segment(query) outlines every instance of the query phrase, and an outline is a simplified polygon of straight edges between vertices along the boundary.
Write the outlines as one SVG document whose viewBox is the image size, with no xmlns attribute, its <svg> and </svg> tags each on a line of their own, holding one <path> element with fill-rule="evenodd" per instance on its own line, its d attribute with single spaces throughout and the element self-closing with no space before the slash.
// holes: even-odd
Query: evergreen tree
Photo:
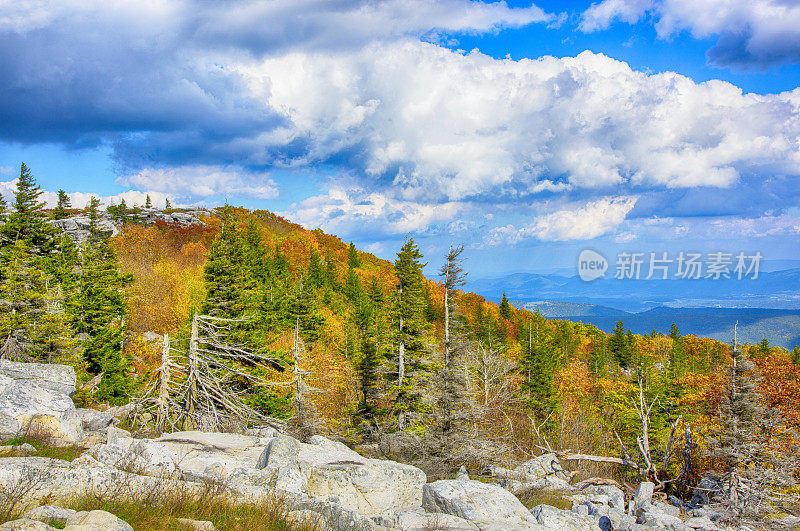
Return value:
<svg viewBox="0 0 800 531">
<path fill-rule="evenodd" d="M 506 296 L 505 291 L 502 296 L 502 299 L 499 307 L 499 311 L 501 316 L 506 319 L 511 319 L 511 306 Z"/>
<path fill-rule="evenodd" d="M 800 366 L 800 346 L 795 346 L 791 352 L 791 356 L 792 362 L 796 365 Z"/>
<path fill-rule="evenodd" d="M 318 305 L 318 298 L 316 290 L 309 282 L 301 280 L 296 284 L 292 300 L 289 309 L 292 321 L 299 323 L 301 337 L 309 342 L 313 342 L 317 340 L 324 322 L 324 318 L 319 314 Z"/>
<path fill-rule="evenodd" d="M 315 288 L 319 288 L 324 285 L 325 273 L 321 264 L 319 255 L 316 251 L 312 249 L 309 256 L 309 264 L 307 278 L 311 285 Z"/>
<path fill-rule="evenodd" d="M 444 444 L 449 445 L 457 444 L 449 432 L 469 419 L 469 411 L 466 402 L 468 393 L 462 368 L 464 364 L 463 354 L 469 346 L 463 331 L 464 318 L 457 310 L 457 289 L 466 283 L 466 273 L 463 267 L 463 244 L 455 247 L 450 247 L 440 271 L 444 292 L 444 320 L 443 367 L 438 371 L 435 388 L 439 391 L 436 402 L 437 423 L 444 436 Z"/>
<path fill-rule="evenodd" d="M 42 210 L 45 204 L 39 200 L 42 193 L 28 167 L 23 162 L 20 172 L 20 176 L 17 182 L 15 197 L 11 212 L 2 228 L 2 241 L 13 244 L 19 241 L 24 241 L 29 248 L 29 252 L 41 257 L 46 257 L 53 251 L 57 229 L 46 223 L 46 215 Z"/>
<path fill-rule="evenodd" d="M 0 193 L 0 224 L 5 223 L 6 219 L 8 206 L 6 201 Z M 2 228 L 0 228 L 0 243 L 2 240 Z"/>
<path fill-rule="evenodd" d="M 362 265 L 361 264 L 356 247 L 354 246 L 353 242 L 350 242 L 348 250 L 348 267 L 353 269 L 358 268 Z"/>
<path fill-rule="evenodd" d="M 144 207 L 148 209 L 152 208 L 152 203 L 149 194 L 146 196 Z"/>
<path fill-rule="evenodd" d="M 172 207 L 169 198 L 165 198 L 165 210 L 170 210 Z"/>
<path fill-rule="evenodd" d="M 768 338 L 764 338 L 757 344 L 757 351 L 759 356 L 764 357 L 768 356 L 770 353 L 770 346 Z"/>
<path fill-rule="evenodd" d="M 544 420 L 555 407 L 555 403 L 553 395 L 553 379 L 556 367 L 555 361 L 557 348 L 554 339 L 543 329 L 545 320 L 537 311 L 533 320 L 527 323 L 525 350 L 520 358 L 520 371 L 522 378 L 520 389 L 521 395 L 533 412 L 536 419 L 540 421 Z"/>
<path fill-rule="evenodd" d="M 384 391 L 383 370 L 387 346 L 386 335 L 386 326 L 385 296 L 374 276 L 366 297 L 369 308 L 365 313 L 367 317 L 364 329 L 361 333 L 360 358 L 357 363 L 357 370 L 361 399 L 356 415 L 358 419 L 366 423 L 365 430 L 371 431 L 373 420 L 382 413 L 379 409 L 379 403 Z"/>
<path fill-rule="evenodd" d="M 620 367 L 627 368 L 630 361 L 630 355 L 628 338 L 627 338 L 623 322 L 619 319 L 609 339 L 609 350 L 613 358 Z"/>
<path fill-rule="evenodd" d="M 231 216 L 228 212 L 223 211 L 223 228 L 212 243 L 204 270 L 204 274 L 206 282 L 207 296 L 202 312 L 207 315 L 224 318 L 236 318 L 240 317 L 244 309 L 242 302 L 242 261 L 239 255 L 242 249 L 236 228 Z"/>
<path fill-rule="evenodd" d="M 53 211 L 52 215 L 53 219 L 63 219 L 68 217 L 67 209 L 71 209 L 71 204 L 69 196 L 64 190 L 60 189 L 58 192 L 57 202 L 56 206 Z"/>
<path fill-rule="evenodd" d="M 743 519 L 760 517 L 768 499 L 796 484 L 792 476 L 798 468 L 792 448 L 788 456 L 784 450 L 786 441 L 782 439 L 787 432 L 777 411 L 767 405 L 758 392 L 760 377 L 755 364 L 735 345 L 731 352 L 732 362 L 719 409 L 719 427 L 708 443 L 712 456 L 723 465 L 718 478 L 722 485 L 722 503 L 736 524 Z"/>
<path fill-rule="evenodd" d="M 0 287 L 0 299 L 3 303 L 0 307 L 0 358 L 23 359 L 34 359 L 36 321 L 46 312 L 45 302 L 46 278 L 41 268 L 37 266 L 27 244 L 23 239 L 4 248 L 1 256 L 0 267 L 3 277 Z"/>
<path fill-rule="evenodd" d="M 396 259 L 394 267 L 398 282 L 395 297 L 394 311 L 396 323 L 397 365 L 395 385 L 395 402 L 398 429 L 405 429 L 409 420 L 409 414 L 418 413 L 424 409 L 421 399 L 422 394 L 419 384 L 425 373 L 426 366 L 424 358 L 426 353 L 425 302 L 422 269 L 424 265 L 421 261 L 422 255 L 413 239 L 406 239 Z"/>
<path fill-rule="evenodd" d="M 107 240 L 94 233 L 82 250 L 80 267 L 79 292 L 74 308 L 75 330 L 86 333 L 91 337 L 84 346 L 84 357 L 89 371 L 96 374 L 103 373 L 99 390 L 99 397 L 115 402 L 125 399 L 129 390 L 129 362 L 125 355 L 123 346 L 125 309 L 124 290 L 133 280 L 132 276 L 121 272 L 116 254 Z M 90 219 L 95 215 L 98 201 L 93 197 L 89 206 Z"/>
</svg>

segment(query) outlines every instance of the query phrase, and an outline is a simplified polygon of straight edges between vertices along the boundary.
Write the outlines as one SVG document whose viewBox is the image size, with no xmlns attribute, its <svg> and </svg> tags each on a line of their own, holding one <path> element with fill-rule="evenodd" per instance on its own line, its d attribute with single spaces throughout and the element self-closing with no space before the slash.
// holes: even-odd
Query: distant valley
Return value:
<svg viewBox="0 0 800 531">
<path fill-rule="evenodd" d="M 520 273 L 492 279 L 475 279 L 468 284 L 470 290 L 498 302 L 504 292 L 515 306 L 541 312 L 544 316 L 592 324 L 609 333 L 619 319 L 635 333 L 666 332 L 674 321 L 683 334 L 695 334 L 728 342 L 732 341 L 734 325 L 738 322 L 739 342 L 754 343 L 765 337 L 774 345 L 791 349 L 800 343 L 800 267 L 780 271 L 762 272 L 757 280 L 632 280 L 600 279 L 593 282 L 584 282 L 578 278 L 555 274 Z"/>
</svg>

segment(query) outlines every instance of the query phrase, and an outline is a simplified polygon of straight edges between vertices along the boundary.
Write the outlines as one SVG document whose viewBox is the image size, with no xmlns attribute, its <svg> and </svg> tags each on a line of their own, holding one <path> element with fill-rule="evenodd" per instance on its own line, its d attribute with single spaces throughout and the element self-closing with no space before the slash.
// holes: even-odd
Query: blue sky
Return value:
<svg viewBox="0 0 800 531">
<path fill-rule="evenodd" d="M 67 190 L 79 205 L 91 192 L 111 201 L 143 202 L 144 195 L 185 205 L 230 203 L 273 210 L 310 228 L 320 227 L 390 260 L 406 234 L 418 239 L 433 272 L 450 243 L 466 243 L 469 268 L 478 276 L 573 267 L 579 250 L 590 247 L 611 255 L 619 251 L 761 251 L 768 260 L 800 259 L 800 4 L 787 0 L 604 0 L 600 2 L 483 2 L 464 0 L 303 0 L 280 2 L 166 0 L 106 3 L 95 0 L 23 1 L 4 4 L 0 18 L 0 161 L 0 192 L 10 194 L 20 162 L 28 164 L 46 191 Z"/>
</svg>

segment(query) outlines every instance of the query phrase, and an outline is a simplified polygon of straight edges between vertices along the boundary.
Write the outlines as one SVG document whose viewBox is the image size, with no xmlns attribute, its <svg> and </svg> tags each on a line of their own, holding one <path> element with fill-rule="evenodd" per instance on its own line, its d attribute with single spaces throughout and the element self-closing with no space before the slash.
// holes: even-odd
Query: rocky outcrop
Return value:
<svg viewBox="0 0 800 531">
<path fill-rule="evenodd" d="M 47 531 L 59 529 L 64 529 L 70 531 L 134 531 L 131 526 L 111 513 L 100 510 L 76 512 L 62 509 L 52 506 L 45 506 L 30 512 L 24 518 L 0 525 L 0 530 L 15 531 L 29 531 L 36 530 Z M 51 514 L 58 512 L 61 517 L 52 519 Z M 57 525 L 60 527 L 53 527 L 49 524 Z M 46 507 L 48 511 L 41 511 Z"/>
<path fill-rule="evenodd" d="M 4 373 L 0 375 L 0 440 L 7 440 L 20 435 L 29 435 L 49 440 L 54 444 L 71 444 L 79 442 L 83 437 L 82 423 L 67 392 L 75 392 L 75 376 L 73 368 L 58 365 L 26 364 L 1 360 Z M 32 374 L 40 374 L 40 379 L 32 378 Z M 25 370 L 27 365 L 31 365 L 30 372 Z"/>
<path fill-rule="evenodd" d="M 67 218 L 47 221 L 52 225 L 60 229 L 71 238 L 74 242 L 79 244 L 87 241 L 91 234 L 91 228 L 92 222 L 88 216 L 80 215 Z M 95 229 L 100 236 L 106 238 L 115 236 L 119 232 L 113 221 L 107 218 L 102 218 L 97 220 Z"/>
<path fill-rule="evenodd" d="M 205 225 L 198 217 L 204 215 L 210 216 L 212 212 L 204 211 L 177 211 L 168 213 L 157 209 L 136 208 L 129 211 L 125 216 L 128 220 L 146 224 L 153 224 L 158 222 L 186 227 Z M 91 233 L 91 221 L 88 216 L 78 215 L 62 219 L 47 221 L 52 225 L 60 229 L 65 233 L 75 242 L 79 244 L 87 241 Z M 97 221 L 95 229 L 101 237 L 111 237 L 119 234 L 119 228 L 116 221 L 104 212 Z"/>
<path fill-rule="evenodd" d="M 259 469 L 274 472 L 276 487 L 309 495 L 316 498 L 334 498 L 343 506 L 366 516 L 377 516 L 388 511 L 422 505 L 422 488 L 426 481 L 425 473 L 415 467 L 390 461 L 364 458 L 343 444 L 318 436 L 311 437 L 307 445 L 286 436 L 273 438 L 258 460 Z"/>
<path fill-rule="evenodd" d="M 64 365 L 37 363 L 23 363 L 0 359 L 0 375 L 8 377 L 18 382 L 29 382 L 38 387 L 71 396 L 76 391 L 76 375 L 73 367 Z"/>
<path fill-rule="evenodd" d="M 422 506 L 427 512 L 451 515 L 473 522 L 481 529 L 501 524 L 521 529 L 530 528 L 537 524 L 530 512 L 513 494 L 498 486 L 470 480 L 440 480 L 423 486 Z"/>
</svg>

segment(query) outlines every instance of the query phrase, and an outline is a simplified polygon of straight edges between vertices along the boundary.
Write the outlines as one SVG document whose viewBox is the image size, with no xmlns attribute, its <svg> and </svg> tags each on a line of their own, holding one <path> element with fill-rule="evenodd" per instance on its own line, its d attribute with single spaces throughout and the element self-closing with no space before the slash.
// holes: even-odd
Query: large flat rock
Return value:
<svg viewBox="0 0 800 531">
<path fill-rule="evenodd" d="M 6 376 L 16 381 L 33 383 L 35 386 L 72 396 L 76 389 L 76 375 L 73 367 L 64 365 L 37 363 L 23 363 L 0 359 L 0 375 Z"/>
</svg>

